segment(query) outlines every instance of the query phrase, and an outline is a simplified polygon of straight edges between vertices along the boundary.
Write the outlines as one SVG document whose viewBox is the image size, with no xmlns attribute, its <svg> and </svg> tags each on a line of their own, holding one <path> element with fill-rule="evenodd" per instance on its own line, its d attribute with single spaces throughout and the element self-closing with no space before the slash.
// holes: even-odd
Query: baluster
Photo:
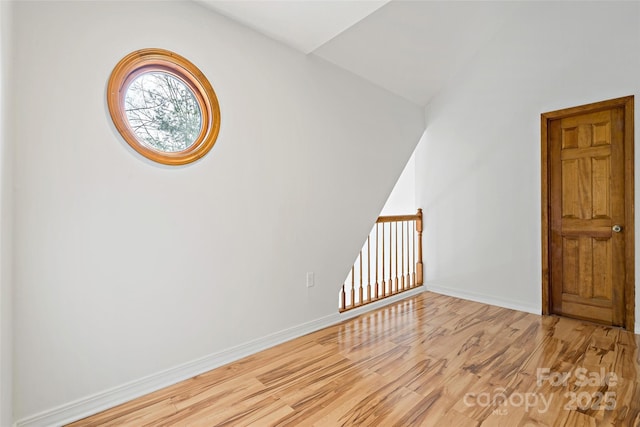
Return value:
<svg viewBox="0 0 640 427">
<path fill-rule="evenodd" d="M 370 302 L 372 298 L 371 291 L 371 272 L 370 241 L 370 234 L 367 238 L 367 292 L 367 302 Z"/>
<path fill-rule="evenodd" d="M 407 253 L 406 276 L 406 282 L 409 289 L 412 287 L 411 282 L 411 244 L 410 237 L 411 239 L 410 233 L 411 221 L 407 221 L 406 228 L 406 246 Z"/>
<path fill-rule="evenodd" d="M 405 229 L 405 241 L 407 246 L 405 248 L 407 252 L 407 261 L 406 270 L 404 270 L 404 277 L 406 287 L 407 285 L 407 289 L 411 289 L 411 278 L 409 272 L 409 263 L 411 256 L 410 252 L 409 251 L 409 224 L 407 221 Z"/>
<path fill-rule="evenodd" d="M 416 284 L 415 270 L 416 266 L 416 250 L 415 229 L 416 225 L 414 220 L 413 222 L 412 233 L 412 253 L 413 251 L 412 260 L 412 285 L 415 286 Z"/>
<path fill-rule="evenodd" d="M 405 291 L 405 271 L 404 240 L 404 227 L 405 221 L 401 221 L 401 246 L 402 250 L 401 261 L 401 271 L 400 269 L 401 277 L 401 290 Z"/>
<path fill-rule="evenodd" d="M 411 285 L 410 264 L 411 259 L 410 248 L 410 228 L 411 222 L 407 220 L 406 227 L 406 242 L 407 246 L 406 247 L 407 253 L 406 276 L 406 284 L 409 289 L 413 286 Z"/>
<path fill-rule="evenodd" d="M 343 282 L 341 293 L 341 304 L 340 309 L 344 310 L 345 308 L 346 310 L 346 296 L 345 289 L 345 285 Z"/>
<path fill-rule="evenodd" d="M 399 264 L 398 263 L 398 223 L 396 220 L 395 225 L 395 277 L 395 289 L 394 293 L 400 292 L 399 291 L 399 287 L 398 268 Z"/>
<path fill-rule="evenodd" d="M 355 307 L 355 274 L 354 276 L 355 270 L 355 265 L 353 265 L 351 271 L 351 289 L 350 293 L 351 299 L 351 307 Z"/>
<path fill-rule="evenodd" d="M 423 278 L 422 245 L 422 236 L 423 228 L 422 213 L 422 209 L 418 209 L 418 218 L 416 222 L 416 227 L 418 234 L 418 259 L 416 268 L 417 270 L 417 284 L 419 285 L 423 284 Z"/>
<path fill-rule="evenodd" d="M 376 242 L 375 246 L 376 250 L 375 259 L 375 282 L 374 295 L 374 299 L 378 299 L 378 291 L 379 283 L 378 279 L 379 279 L 378 273 L 379 267 L 378 263 L 379 255 L 379 244 L 378 233 L 379 225 L 376 221 Z"/>
<path fill-rule="evenodd" d="M 388 290 L 388 294 L 392 295 L 393 291 L 393 277 L 392 260 L 393 260 L 392 239 L 393 235 L 392 224 L 393 223 L 389 222 L 389 235 L 390 233 L 389 240 L 389 273 Z"/>
<path fill-rule="evenodd" d="M 362 250 L 361 249 L 359 256 L 359 286 L 358 291 L 359 301 L 359 305 L 363 305 L 363 276 L 362 278 L 363 272 L 363 271 Z"/>
<path fill-rule="evenodd" d="M 382 276 L 381 291 L 381 295 L 383 298 L 386 294 L 385 290 L 386 286 L 385 277 L 385 227 L 383 222 L 382 227 L 382 246 L 381 244 L 382 252 Z"/>
</svg>

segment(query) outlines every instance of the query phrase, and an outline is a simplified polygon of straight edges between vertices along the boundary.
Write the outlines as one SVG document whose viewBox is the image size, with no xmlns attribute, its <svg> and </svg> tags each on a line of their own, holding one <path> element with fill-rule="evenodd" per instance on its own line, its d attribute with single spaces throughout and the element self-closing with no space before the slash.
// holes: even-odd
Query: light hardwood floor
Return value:
<svg viewBox="0 0 640 427">
<path fill-rule="evenodd" d="M 618 329 L 557 317 L 543 317 L 425 292 L 425 293 L 283 344 L 72 424 L 76 426 L 333 426 L 373 425 L 382 426 L 640 426 L 640 336 Z"/>
</svg>

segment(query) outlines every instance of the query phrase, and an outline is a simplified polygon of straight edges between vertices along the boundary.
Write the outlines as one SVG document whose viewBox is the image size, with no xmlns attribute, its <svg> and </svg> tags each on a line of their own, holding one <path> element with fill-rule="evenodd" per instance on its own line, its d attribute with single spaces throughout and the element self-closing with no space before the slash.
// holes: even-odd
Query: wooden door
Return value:
<svg viewBox="0 0 640 427">
<path fill-rule="evenodd" d="M 633 97 L 619 99 L 543 114 L 543 206 L 543 242 L 548 246 L 542 250 L 548 265 L 543 269 L 543 312 L 588 320 L 633 329 L 634 305 L 633 254 Z"/>
</svg>

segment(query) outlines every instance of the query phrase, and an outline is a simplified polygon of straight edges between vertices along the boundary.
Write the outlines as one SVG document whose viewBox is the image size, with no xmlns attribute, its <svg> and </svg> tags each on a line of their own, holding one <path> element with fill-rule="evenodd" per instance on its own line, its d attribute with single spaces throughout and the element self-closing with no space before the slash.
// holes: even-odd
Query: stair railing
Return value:
<svg viewBox="0 0 640 427">
<path fill-rule="evenodd" d="M 377 220 L 342 287 L 339 297 L 339 309 L 341 313 L 397 294 L 423 285 L 422 240 L 422 209 L 418 209 L 417 213 L 413 215 L 381 216 Z"/>
</svg>

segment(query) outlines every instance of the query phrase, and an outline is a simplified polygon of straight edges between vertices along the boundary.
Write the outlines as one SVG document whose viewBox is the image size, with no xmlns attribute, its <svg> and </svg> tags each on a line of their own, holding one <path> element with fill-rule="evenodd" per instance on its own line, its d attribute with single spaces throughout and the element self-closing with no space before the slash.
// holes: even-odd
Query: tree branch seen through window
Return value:
<svg viewBox="0 0 640 427">
<path fill-rule="evenodd" d="M 175 152 L 182 151 L 190 147 L 196 140 L 202 128 L 202 115 L 199 105 L 190 89 L 180 80 L 170 74 L 162 72 L 141 73 L 128 87 L 125 97 L 125 108 L 126 116 L 133 131 L 138 138 L 151 148 L 163 152 Z"/>
</svg>

